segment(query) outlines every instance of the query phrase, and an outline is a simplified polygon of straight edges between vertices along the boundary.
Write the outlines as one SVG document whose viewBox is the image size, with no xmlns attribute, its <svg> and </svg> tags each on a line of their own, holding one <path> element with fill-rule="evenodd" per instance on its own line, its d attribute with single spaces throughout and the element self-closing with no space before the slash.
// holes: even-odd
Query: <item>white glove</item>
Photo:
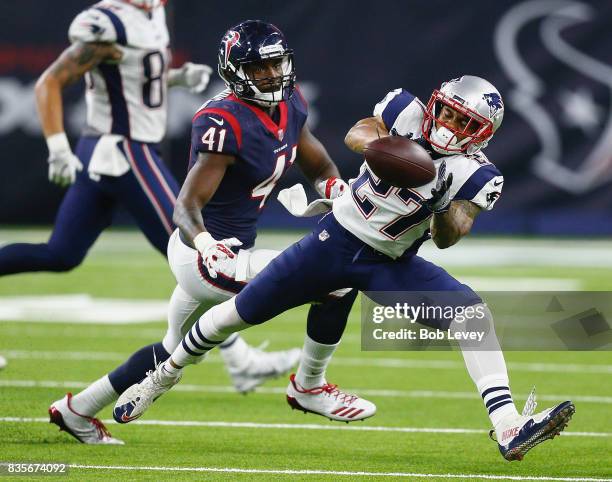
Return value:
<svg viewBox="0 0 612 482">
<path fill-rule="evenodd" d="M 316 185 L 316 189 L 321 196 L 326 199 L 334 199 L 340 196 L 348 190 L 348 184 L 341 179 L 335 177 L 331 177 L 326 180 L 320 182 Z"/>
<path fill-rule="evenodd" d="M 232 247 L 241 246 L 243 243 L 236 238 L 230 238 L 217 241 L 207 232 L 201 232 L 193 240 L 194 246 L 201 255 L 203 259 L 203 263 L 209 274 L 212 278 L 217 278 L 217 272 L 224 272 L 224 265 L 229 260 L 235 261 L 236 255 L 231 249 Z"/>
<path fill-rule="evenodd" d="M 179 69 L 175 69 L 175 83 L 187 87 L 193 93 L 200 93 L 204 91 L 209 83 L 210 77 L 213 71 L 210 66 L 203 64 L 195 64 L 190 62 L 186 62 Z"/>
<path fill-rule="evenodd" d="M 75 182 L 76 177 L 76 172 L 82 170 L 83 166 L 79 159 L 74 155 L 66 136 L 63 132 L 49 136 L 46 140 L 49 151 L 48 163 L 49 165 L 48 173 L 49 181 L 63 187 L 65 187 Z"/>
</svg>

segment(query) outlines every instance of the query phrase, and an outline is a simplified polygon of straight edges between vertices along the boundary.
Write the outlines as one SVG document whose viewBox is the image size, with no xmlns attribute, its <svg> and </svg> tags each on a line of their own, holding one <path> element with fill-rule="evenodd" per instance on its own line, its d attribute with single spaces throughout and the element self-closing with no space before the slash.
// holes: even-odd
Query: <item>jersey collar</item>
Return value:
<svg viewBox="0 0 612 482">
<path fill-rule="evenodd" d="M 242 100 L 232 93 L 227 99 L 238 103 L 245 106 L 253 112 L 266 128 L 277 140 L 282 141 L 286 132 L 287 120 L 287 106 L 285 101 L 280 102 L 278 106 L 280 114 L 280 120 L 278 126 L 266 112 Z"/>
</svg>

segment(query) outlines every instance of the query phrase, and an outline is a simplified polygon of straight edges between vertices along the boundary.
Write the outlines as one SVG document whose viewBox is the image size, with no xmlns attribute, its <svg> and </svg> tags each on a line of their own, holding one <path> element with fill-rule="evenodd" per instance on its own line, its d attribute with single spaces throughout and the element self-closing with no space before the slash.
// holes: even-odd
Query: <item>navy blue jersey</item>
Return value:
<svg viewBox="0 0 612 482">
<path fill-rule="evenodd" d="M 279 179 L 295 160 L 299 137 L 307 117 L 307 104 L 297 89 L 289 100 L 280 103 L 277 107 L 278 123 L 274 122 L 264 110 L 243 101 L 227 91 L 207 102 L 195 115 L 192 124 L 191 154 L 189 168 L 197 161 L 198 153 L 220 153 L 234 156 L 236 160 L 227 170 L 217 190 L 202 212 L 206 229 L 217 239 L 236 237 L 243 242 L 243 248 L 252 247 L 256 236 L 256 223 L 268 197 Z"/>
</svg>

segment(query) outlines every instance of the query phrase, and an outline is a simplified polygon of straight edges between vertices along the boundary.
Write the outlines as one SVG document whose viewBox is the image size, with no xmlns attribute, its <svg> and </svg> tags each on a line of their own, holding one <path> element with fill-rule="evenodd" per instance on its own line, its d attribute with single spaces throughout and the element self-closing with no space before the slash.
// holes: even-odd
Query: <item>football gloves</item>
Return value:
<svg viewBox="0 0 612 482">
<path fill-rule="evenodd" d="M 193 93 L 200 93 L 204 91 L 208 85 L 212 73 L 212 69 L 210 66 L 203 64 L 196 64 L 189 62 L 187 62 L 177 69 L 172 69 L 170 76 L 170 83 L 186 87 Z"/>
<path fill-rule="evenodd" d="M 450 196 L 450 188 L 452 184 L 453 176 L 452 172 L 446 177 L 446 161 L 443 161 L 438 171 L 438 175 L 436 185 L 436 187 L 431 190 L 432 197 L 425 202 L 424 206 L 428 208 L 433 214 L 439 214 L 447 212 L 449 208 L 451 199 Z"/>
<path fill-rule="evenodd" d="M 316 186 L 316 190 L 321 196 L 326 199 L 334 199 L 340 196 L 348 190 L 348 185 L 343 180 L 332 176 L 326 180 L 319 182 Z"/>
<path fill-rule="evenodd" d="M 195 247 L 202 257 L 204 265 L 212 278 L 217 278 L 219 272 L 226 271 L 225 266 L 229 260 L 235 260 L 236 255 L 231 248 L 239 246 L 243 243 L 234 237 L 217 241 L 207 232 L 202 232 L 195 237 L 193 241 Z"/>
<path fill-rule="evenodd" d="M 49 181 L 62 187 L 70 186 L 76 179 L 76 172 L 82 170 L 83 166 L 79 159 L 74 155 L 66 136 L 63 132 L 49 136 L 46 140 L 49 149 L 48 166 L 48 175 Z"/>
</svg>

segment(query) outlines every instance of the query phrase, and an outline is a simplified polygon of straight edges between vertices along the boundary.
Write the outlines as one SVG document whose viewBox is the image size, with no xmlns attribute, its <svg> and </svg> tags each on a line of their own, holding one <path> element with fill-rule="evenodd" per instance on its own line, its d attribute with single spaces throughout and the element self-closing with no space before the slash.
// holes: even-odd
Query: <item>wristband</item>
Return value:
<svg viewBox="0 0 612 482">
<path fill-rule="evenodd" d="M 316 189 L 320 196 L 326 199 L 330 199 L 331 189 L 334 183 L 338 178 L 333 176 L 325 180 L 321 181 L 316 185 Z"/>
</svg>

